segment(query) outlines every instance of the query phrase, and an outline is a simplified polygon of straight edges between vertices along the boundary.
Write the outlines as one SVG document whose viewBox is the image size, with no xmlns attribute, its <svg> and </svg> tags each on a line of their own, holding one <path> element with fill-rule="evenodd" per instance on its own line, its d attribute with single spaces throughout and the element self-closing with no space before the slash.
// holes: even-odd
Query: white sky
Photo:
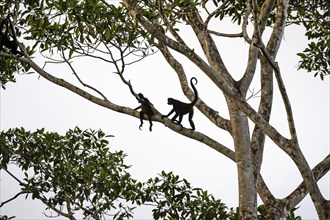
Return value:
<svg viewBox="0 0 330 220">
<path fill-rule="evenodd" d="M 229 159 L 200 143 L 174 133 L 163 125 L 155 122 L 153 132 L 149 133 L 147 120 L 141 132 L 138 128 L 139 119 L 117 113 L 91 103 L 76 95 L 33 74 L 29 75 L 17 76 L 17 83 L 8 85 L 7 90 L 1 90 L 0 111 L 0 130 L 16 127 L 22 127 L 33 131 L 44 126 L 46 130 L 64 133 L 69 129 L 78 126 L 83 129 L 99 129 L 116 136 L 109 140 L 113 150 L 122 150 L 127 153 L 126 163 L 132 165 L 131 174 L 140 181 L 146 181 L 149 177 L 154 177 L 163 170 L 172 171 L 191 182 L 194 187 L 200 187 L 207 190 L 230 207 L 236 207 L 238 198 L 236 165 Z M 294 55 L 303 50 L 306 42 L 300 29 L 288 27 L 277 60 L 280 66 L 293 109 L 300 145 L 311 167 L 313 167 L 329 154 L 329 90 L 330 82 L 328 77 L 323 81 L 296 69 L 298 58 Z M 167 97 L 173 97 L 183 101 L 187 100 L 180 90 L 176 75 L 159 53 L 127 69 L 126 79 L 130 79 L 136 92 L 141 92 L 164 114 L 169 112 L 170 106 L 165 105 Z M 303 180 L 293 162 L 277 147 L 267 140 L 262 170 L 264 179 L 275 196 L 281 198 L 289 194 Z M 113 70 L 86 59 L 80 66 L 81 76 L 87 82 L 102 90 L 111 101 L 134 108 L 138 106 L 137 100 L 131 96 L 127 87 L 120 83 L 119 77 L 112 74 Z M 221 94 L 195 66 L 186 64 L 186 60 L 182 60 L 190 77 L 194 76 L 198 78 L 197 88 L 201 98 L 223 116 L 228 117 L 225 103 Z M 214 38 L 218 41 L 225 62 L 230 72 L 238 74 L 243 72 L 246 64 L 247 46 L 242 39 L 236 40 L 236 45 L 229 45 L 225 39 Z M 26 200 L 22 197 L 1 208 L 1 214 L 14 215 L 19 219 L 43 219 L 42 206 L 36 201 Z M 232 142 L 228 134 L 212 125 L 195 109 L 194 121 L 197 129 L 233 149 Z M 271 123 L 284 135 L 288 134 L 287 122 L 279 92 L 275 93 Z M 1 172 L 0 180 L 2 201 L 16 194 L 18 189 L 5 173 Z M 318 219 L 309 197 L 305 198 L 297 212 L 305 219 Z M 329 173 L 318 182 L 324 196 L 329 200 L 330 194 L 329 188 L 330 180 Z M 56 76 L 73 78 L 69 72 L 64 73 L 67 68 L 54 66 L 47 66 L 47 70 Z M 135 214 L 136 219 L 150 218 L 150 213 L 140 209 Z M 260 87 L 256 78 L 251 89 L 258 90 Z M 184 116 L 183 125 L 189 127 L 188 119 Z M 256 106 L 258 100 L 249 100 L 251 105 Z"/>
</svg>

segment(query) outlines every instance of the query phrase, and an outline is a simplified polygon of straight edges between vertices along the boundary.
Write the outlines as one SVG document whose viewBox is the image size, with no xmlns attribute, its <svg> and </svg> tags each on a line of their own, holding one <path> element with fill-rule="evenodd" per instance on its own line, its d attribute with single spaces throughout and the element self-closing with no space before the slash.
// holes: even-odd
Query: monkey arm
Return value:
<svg viewBox="0 0 330 220">
<path fill-rule="evenodd" d="M 167 117 L 168 117 L 175 111 L 174 107 L 166 116 L 164 115 L 163 114 L 162 118 Z"/>
</svg>

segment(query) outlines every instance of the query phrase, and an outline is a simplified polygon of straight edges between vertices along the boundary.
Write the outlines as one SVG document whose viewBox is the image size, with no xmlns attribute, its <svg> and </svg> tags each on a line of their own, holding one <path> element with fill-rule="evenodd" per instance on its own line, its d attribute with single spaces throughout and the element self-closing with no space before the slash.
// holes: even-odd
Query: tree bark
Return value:
<svg viewBox="0 0 330 220">
<path fill-rule="evenodd" d="M 250 144 L 250 136 L 249 131 L 248 120 L 245 114 L 239 110 L 235 103 L 231 100 L 227 99 L 230 115 L 232 127 L 232 133 L 234 141 L 235 151 L 236 164 L 237 164 L 239 192 L 239 219 L 245 220 L 247 219 L 251 220 L 253 219 L 257 219 L 257 194 L 256 181 L 255 168 L 253 160 L 252 152 Z"/>
</svg>

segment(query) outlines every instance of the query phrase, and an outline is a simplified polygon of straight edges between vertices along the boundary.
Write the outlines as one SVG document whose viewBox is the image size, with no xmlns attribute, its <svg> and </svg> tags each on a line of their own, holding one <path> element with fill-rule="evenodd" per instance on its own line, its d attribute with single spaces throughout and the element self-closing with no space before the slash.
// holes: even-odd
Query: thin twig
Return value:
<svg viewBox="0 0 330 220">
<path fill-rule="evenodd" d="M 14 179 L 21 185 L 23 185 L 23 182 L 21 181 L 6 168 L 2 167 L 0 168 L 4 169 L 5 173 L 6 172 Z"/>
<path fill-rule="evenodd" d="M 71 220 L 76 220 L 76 219 L 71 212 L 69 213 L 64 213 L 62 210 L 58 209 L 50 204 L 46 198 L 42 198 L 40 195 L 36 194 L 35 195 L 36 199 L 37 198 L 48 207 L 59 214 L 60 215 L 61 215 Z"/>
<path fill-rule="evenodd" d="M 100 95 L 104 100 L 108 100 L 100 91 L 93 87 L 83 82 L 78 75 L 73 67 L 69 61 L 65 56 L 63 50 L 62 52 L 62 56 L 64 60 L 69 66 L 75 76 L 78 80 L 83 86 L 88 88 L 94 91 Z"/>
<path fill-rule="evenodd" d="M 23 194 L 28 194 L 28 192 L 27 192 L 22 191 L 16 194 L 16 195 L 9 199 L 1 203 L 0 206 L 1 207 L 10 202 L 17 198 L 19 196 Z"/>
<path fill-rule="evenodd" d="M 261 90 L 260 88 L 255 94 L 254 92 L 254 88 L 251 92 L 251 90 L 248 90 L 252 93 L 251 94 L 246 100 L 247 101 L 252 98 L 256 98 L 261 97 L 256 95 L 258 94 L 262 91 Z"/>
</svg>

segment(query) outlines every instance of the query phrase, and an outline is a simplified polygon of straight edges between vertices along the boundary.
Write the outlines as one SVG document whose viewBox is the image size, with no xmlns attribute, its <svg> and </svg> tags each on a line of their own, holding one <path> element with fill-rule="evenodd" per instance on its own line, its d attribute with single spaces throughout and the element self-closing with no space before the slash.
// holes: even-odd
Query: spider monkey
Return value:
<svg viewBox="0 0 330 220">
<path fill-rule="evenodd" d="M 23 53 L 19 51 L 18 50 L 19 45 L 17 41 L 15 31 L 13 26 L 8 15 L 1 23 L 0 26 L 0 51 L 5 51 L 3 47 L 4 46 L 12 52 L 10 53 L 12 53 L 18 56 L 23 56 Z M 9 30 L 9 25 L 12 33 L 12 36 L 10 36 L 10 35 Z M 3 33 L 3 29 L 5 25 L 5 33 Z M 10 37 L 13 39 L 14 40 L 10 40 Z"/>
<path fill-rule="evenodd" d="M 195 85 L 196 85 L 198 81 L 197 80 L 195 77 L 192 77 L 190 81 L 190 83 L 194 91 L 195 95 L 194 100 L 190 103 L 184 103 L 178 100 L 172 98 L 168 98 L 168 105 L 173 105 L 173 109 L 165 116 L 164 114 L 161 118 L 168 117 L 174 112 L 175 112 L 174 118 L 170 119 L 174 122 L 176 122 L 176 119 L 179 115 L 179 121 L 178 119 L 177 123 L 181 125 L 182 128 L 181 129 L 182 130 L 183 127 L 182 126 L 181 123 L 183 116 L 184 115 L 189 113 L 189 120 L 191 127 L 192 130 L 195 130 L 195 126 L 193 120 L 192 120 L 194 112 L 194 110 L 193 108 L 196 103 L 198 99 L 198 93 L 196 88 L 194 85 L 193 80 L 195 80 Z"/>
<path fill-rule="evenodd" d="M 146 98 L 144 96 L 142 93 L 139 93 L 138 96 L 138 100 L 141 105 L 133 110 L 136 110 L 140 108 L 141 108 L 140 115 L 140 121 L 141 123 L 139 127 L 140 131 L 143 124 L 143 120 L 144 114 L 146 114 L 148 118 L 150 125 L 149 130 L 152 131 L 152 126 L 153 126 L 151 118 L 154 114 L 154 111 L 153 113 L 152 108 L 153 104 Z"/>
</svg>

